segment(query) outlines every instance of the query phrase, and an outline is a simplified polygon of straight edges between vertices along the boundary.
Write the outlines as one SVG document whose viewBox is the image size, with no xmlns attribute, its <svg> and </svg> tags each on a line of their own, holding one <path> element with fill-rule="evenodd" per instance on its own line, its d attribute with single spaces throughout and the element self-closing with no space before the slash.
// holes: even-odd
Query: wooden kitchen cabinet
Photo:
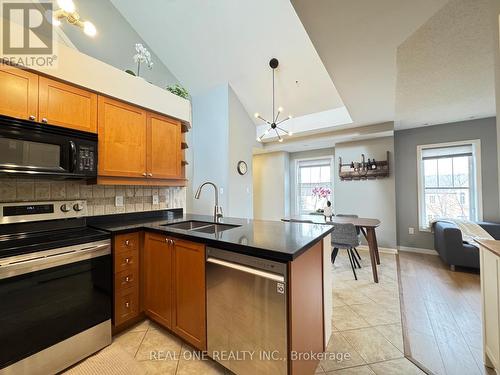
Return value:
<svg viewBox="0 0 500 375">
<path fill-rule="evenodd" d="M 44 77 L 39 77 L 39 121 L 43 123 L 48 123 L 52 125 L 60 126 L 82 131 L 97 133 L 97 111 L 98 107 L 97 100 L 97 94 L 54 80 Z"/>
<path fill-rule="evenodd" d="M 164 235 L 153 233 L 146 233 L 145 237 L 144 256 L 144 264 L 143 268 L 144 276 L 144 309 L 147 316 L 164 326 L 168 328 L 172 328 L 172 312 L 173 308 L 172 291 L 172 248 L 168 238 Z"/>
<path fill-rule="evenodd" d="M 140 235 L 138 232 L 114 235 L 113 242 L 114 299 L 114 307 L 113 322 L 115 327 L 121 326 L 138 318 L 141 311 L 140 300 L 140 269 L 139 265 Z"/>
<path fill-rule="evenodd" d="M 178 335 L 195 347 L 200 350 L 207 350 L 206 335 L 206 293 L 205 270 L 205 245 L 183 240 L 173 239 L 174 243 L 173 248 L 173 286 L 174 312 L 172 322 L 173 323 L 172 330 Z"/>
<path fill-rule="evenodd" d="M 29 72 L 25 70 L 2 64 L 0 67 L 0 114 L 25 120 L 29 120 L 38 121 L 38 75 Z"/>
<path fill-rule="evenodd" d="M 182 178 L 182 169 L 181 165 L 182 157 L 182 148 L 181 144 L 182 138 L 180 122 L 166 117 L 150 113 L 148 113 L 148 121 L 147 136 L 148 140 L 147 155 L 147 169 L 148 177 L 164 179 L 177 179 Z"/>
<path fill-rule="evenodd" d="M 146 112 L 140 108 L 123 103 L 103 96 L 99 96 L 98 101 L 98 150 L 99 154 L 98 173 L 101 176 L 126 177 L 146 178 L 146 139 L 147 135 L 146 126 Z"/>
<path fill-rule="evenodd" d="M 199 350 L 206 350 L 206 296 L 205 273 L 205 245 L 178 239 L 160 234 L 146 232 L 144 252 L 144 308 L 146 315 L 158 323 L 169 329 Z"/>
</svg>

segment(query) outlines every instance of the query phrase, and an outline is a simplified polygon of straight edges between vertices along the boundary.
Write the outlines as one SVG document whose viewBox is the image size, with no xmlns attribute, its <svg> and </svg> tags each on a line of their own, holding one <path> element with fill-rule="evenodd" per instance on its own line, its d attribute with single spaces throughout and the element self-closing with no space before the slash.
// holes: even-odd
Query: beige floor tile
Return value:
<svg viewBox="0 0 500 375">
<path fill-rule="evenodd" d="M 378 375 L 422 375 L 426 374 L 415 365 L 406 358 L 401 358 L 399 359 L 391 360 L 383 362 L 371 364 L 369 365 L 374 372 Z"/>
<path fill-rule="evenodd" d="M 391 324 L 389 325 L 376 326 L 375 328 L 390 342 L 401 352 L 404 353 L 403 335 L 402 328 L 402 324 Z"/>
<path fill-rule="evenodd" d="M 339 307 L 333 307 L 333 321 L 337 329 L 341 331 L 346 331 L 346 330 L 362 328 L 368 327 L 371 325 L 361 317 L 348 306 L 343 306 Z"/>
<path fill-rule="evenodd" d="M 327 347 L 326 354 L 328 357 L 320 363 L 324 371 L 327 372 L 345 368 L 357 366 L 366 364 L 365 363 L 362 358 L 356 351 L 345 339 L 340 333 L 333 333 L 329 343 Z"/>
<path fill-rule="evenodd" d="M 380 333 L 374 328 L 364 328 L 362 329 L 349 331 L 345 331 L 341 333 L 346 339 L 361 356 L 366 363 L 371 363 L 389 360 L 403 357 L 403 354 Z"/>
<path fill-rule="evenodd" d="M 327 373 L 329 375 L 375 375 L 375 373 L 371 370 L 369 366 L 365 365 L 364 366 L 360 366 L 344 369 L 339 370 Z"/>
<path fill-rule="evenodd" d="M 352 305 L 351 308 L 369 323 L 374 326 L 380 325 L 401 323 L 401 317 L 400 313 L 399 306 L 389 305 L 373 302 L 368 303 L 356 305 Z"/>
<path fill-rule="evenodd" d="M 137 331 L 137 332 L 142 331 L 147 331 L 150 326 L 150 324 L 151 322 L 147 319 L 143 321 L 138 323 L 130 328 L 128 331 L 128 332 L 132 332 Z"/>
<path fill-rule="evenodd" d="M 179 339 L 162 329 L 151 326 L 146 333 L 142 342 L 136 354 L 135 358 L 138 360 L 147 360 L 151 359 L 151 353 L 154 352 L 168 353 L 169 358 L 172 358 L 175 354 L 179 354 L 181 349 L 182 343 Z"/>
<path fill-rule="evenodd" d="M 178 364 L 178 360 L 148 360 L 144 361 L 136 361 L 145 375 L 175 375 L 177 370 Z"/>
<path fill-rule="evenodd" d="M 200 374 L 209 375 L 222 375 L 227 373 L 225 369 L 221 366 L 213 361 L 209 360 L 204 360 L 184 359 L 181 357 L 178 364 L 176 375 L 196 375 Z"/>
<path fill-rule="evenodd" d="M 127 331 L 113 338 L 113 343 L 119 346 L 129 354 L 133 357 L 135 356 L 146 334 L 146 331 Z"/>
</svg>

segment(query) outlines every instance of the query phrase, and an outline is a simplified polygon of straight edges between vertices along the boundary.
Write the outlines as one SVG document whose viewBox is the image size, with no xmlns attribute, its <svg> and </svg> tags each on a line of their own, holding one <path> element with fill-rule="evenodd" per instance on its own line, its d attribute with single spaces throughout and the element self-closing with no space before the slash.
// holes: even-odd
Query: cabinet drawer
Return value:
<svg viewBox="0 0 500 375">
<path fill-rule="evenodd" d="M 115 250 L 114 257 L 114 270 L 115 274 L 119 273 L 123 271 L 138 270 L 139 260 L 139 252 L 137 249 L 135 250 L 116 252 Z"/>
<path fill-rule="evenodd" d="M 115 236 L 114 241 L 114 245 L 115 253 L 127 252 L 131 250 L 139 250 L 139 238 L 140 240 L 139 232 L 134 232 L 132 233 L 128 233 Z"/>
<path fill-rule="evenodd" d="M 138 275 L 139 275 L 137 267 L 128 270 L 122 271 L 115 274 L 115 291 L 118 292 L 125 289 L 129 288 L 138 287 L 139 283 L 139 279 Z"/>
<path fill-rule="evenodd" d="M 115 311 L 114 313 L 115 319 L 114 323 L 116 327 L 129 320 L 138 316 L 139 312 L 139 289 L 136 285 L 136 287 L 129 288 L 122 290 L 115 290 Z"/>
</svg>

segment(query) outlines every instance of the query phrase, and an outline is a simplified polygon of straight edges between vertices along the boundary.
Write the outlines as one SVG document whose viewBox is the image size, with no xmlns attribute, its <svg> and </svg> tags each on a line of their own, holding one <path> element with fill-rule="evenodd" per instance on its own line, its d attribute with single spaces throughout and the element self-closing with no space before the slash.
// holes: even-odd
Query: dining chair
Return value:
<svg viewBox="0 0 500 375">
<path fill-rule="evenodd" d="M 331 234 L 332 238 L 332 244 L 333 250 L 338 249 L 346 249 L 350 262 L 353 273 L 356 281 L 357 277 L 355 269 L 357 260 L 356 260 L 353 249 L 358 246 L 360 243 L 356 228 L 353 223 L 334 223 L 334 229 Z M 334 262 L 333 251 L 332 253 L 332 263 Z"/>
<path fill-rule="evenodd" d="M 335 216 L 340 217 L 353 218 L 357 218 L 360 216 L 353 214 L 338 214 Z M 361 260 L 361 258 L 356 248 L 354 248 L 354 251 L 356 255 L 359 260 L 360 262 Z M 358 227 L 356 227 L 356 231 L 359 237 L 361 233 L 360 232 L 360 228 Z M 360 266 L 359 262 L 358 263 Z M 360 267 L 361 269 L 361 266 Z"/>
</svg>

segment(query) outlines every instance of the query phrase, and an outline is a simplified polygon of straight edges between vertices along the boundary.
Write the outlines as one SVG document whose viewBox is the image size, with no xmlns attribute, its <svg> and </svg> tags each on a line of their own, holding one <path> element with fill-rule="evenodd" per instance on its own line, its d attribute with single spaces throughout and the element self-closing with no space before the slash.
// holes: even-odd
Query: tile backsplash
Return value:
<svg viewBox="0 0 500 375">
<path fill-rule="evenodd" d="M 0 202 L 46 201 L 82 199 L 88 202 L 88 216 L 122 213 L 149 211 L 171 208 L 186 208 L 186 188 L 175 187 L 129 186 L 88 185 L 83 181 L 72 181 L 50 180 L 5 178 L 0 178 Z M 123 196 L 124 206 L 115 206 L 115 196 Z M 153 205 L 153 195 L 159 195 L 159 204 Z"/>
</svg>

